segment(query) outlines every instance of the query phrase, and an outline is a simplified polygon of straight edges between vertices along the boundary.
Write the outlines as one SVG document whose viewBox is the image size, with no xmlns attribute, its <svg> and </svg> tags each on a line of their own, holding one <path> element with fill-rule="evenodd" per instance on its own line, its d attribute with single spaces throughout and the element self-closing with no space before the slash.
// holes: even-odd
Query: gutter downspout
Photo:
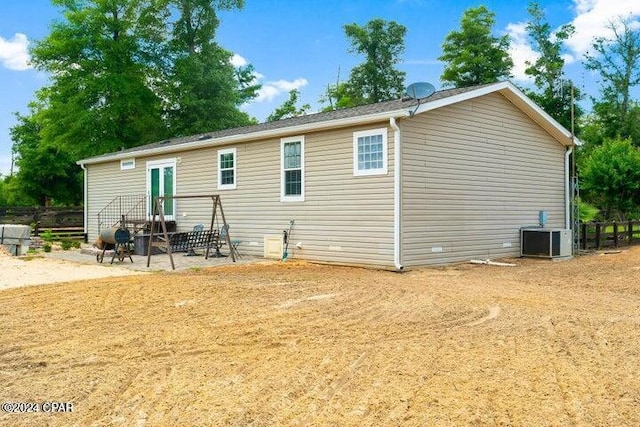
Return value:
<svg viewBox="0 0 640 427">
<path fill-rule="evenodd" d="M 397 271 L 401 272 L 404 267 L 401 262 L 401 205 L 402 201 L 401 170 L 402 161 L 401 160 L 402 153 L 401 146 L 401 134 L 399 126 L 397 125 L 395 117 L 390 117 L 390 125 L 394 131 L 393 139 L 394 137 L 394 265 Z"/>
<path fill-rule="evenodd" d="M 569 169 L 570 161 L 570 157 L 573 151 L 573 145 L 567 148 L 565 155 L 565 228 L 570 230 L 571 226 L 571 214 L 570 209 L 571 203 L 570 192 L 571 194 L 570 181 L 570 167 Z"/>
<path fill-rule="evenodd" d="M 83 191 L 84 225 L 84 232 L 87 239 L 88 239 L 88 172 L 84 163 L 80 163 L 81 168 L 83 171 Z"/>
</svg>

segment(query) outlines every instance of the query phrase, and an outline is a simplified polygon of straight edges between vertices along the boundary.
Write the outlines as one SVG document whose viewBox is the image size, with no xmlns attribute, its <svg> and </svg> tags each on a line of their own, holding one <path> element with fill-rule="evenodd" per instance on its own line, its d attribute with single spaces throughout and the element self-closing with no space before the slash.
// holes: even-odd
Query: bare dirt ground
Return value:
<svg viewBox="0 0 640 427">
<path fill-rule="evenodd" d="M 640 246 L 617 254 L 587 256 L 564 262 L 516 259 L 517 268 L 470 264 L 397 273 L 294 262 L 229 266 L 177 273 L 159 273 L 2 290 L 0 294 L 0 402 L 72 402 L 73 413 L 0 413 L 0 425 L 104 426 L 246 425 L 435 426 L 487 425 L 524 426 L 640 426 Z"/>
<path fill-rule="evenodd" d="M 38 256 L 15 257 L 5 256 L 0 252 L 0 290 L 22 286 L 66 282 L 73 280 L 91 279 L 114 276 L 128 276 L 142 273 L 132 271 L 117 264 L 111 265 L 107 263 L 99 264 L 94 261 L 92 265 L 88 264 L 79 265 L 78 263 Z"/>
</svg>

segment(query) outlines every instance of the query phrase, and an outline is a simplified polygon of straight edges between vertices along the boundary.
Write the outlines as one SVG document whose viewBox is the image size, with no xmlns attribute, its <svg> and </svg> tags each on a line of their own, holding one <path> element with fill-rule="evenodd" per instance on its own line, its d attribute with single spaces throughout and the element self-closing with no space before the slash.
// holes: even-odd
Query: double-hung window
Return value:
<svg viewBox="0 0 640 427">
<path fill-rule="evenodd" d="M 234 148 L 218 150 L 218 189 L 224 190 L 229 189 L 236 189 L 236 172 L 237 168 L 236 151 L 235 147 Z"/>
<path fill-rule="evenodd" d="M 357 132 L 353 133 L 353 167 L 355 176 L 387 174 L 387 164 L 388 160 L 387 151 L 387 128 L 369 130 Z"/>
<path fill-rule="evenodd" d="M 281 139 L 281 201 L 304 201 L 304 136 L 288 138 Z"/>
</svg>

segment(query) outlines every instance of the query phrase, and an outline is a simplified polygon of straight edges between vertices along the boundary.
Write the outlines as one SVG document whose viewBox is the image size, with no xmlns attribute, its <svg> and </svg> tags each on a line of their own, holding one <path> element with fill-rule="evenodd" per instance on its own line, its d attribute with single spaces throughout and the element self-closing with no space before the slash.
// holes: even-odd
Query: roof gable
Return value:
<svg viewBox="0 0 640 427">
<path fill-rule="evenodd" d="M 416 114 L 422 114 L 432 110 L 497 92 L 504 96 L 563 145 L 568 146 L 580 143 L 561 125 L 539 107 L 510 82 L 500 82 L 473 87 L 449 89 L 438 91 L 426 99 L 418 101 L 408 98 L 389 101 L 356 107 L 302 116 L 254 125 L 228 129 L 184 137 L 173 138 L 117 152 L 89 158 L 78 161 L 81 165 L 99 163 L 137 156 L 153 155 L 201 148 L 238 142 L 243 142 L 342 127 L 371 123 L 392 118 L 410 117 Z"/>
</svg>

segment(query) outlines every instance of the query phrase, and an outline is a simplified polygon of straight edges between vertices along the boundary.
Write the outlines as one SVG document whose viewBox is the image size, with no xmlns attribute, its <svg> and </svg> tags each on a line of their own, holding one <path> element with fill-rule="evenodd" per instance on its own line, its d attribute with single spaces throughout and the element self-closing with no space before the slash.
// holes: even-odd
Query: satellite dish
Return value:
<svg viewBox="0 0 640 427">
<path fill-rule="evenodd" d="M 410 98 L 414 99 L 419 100 L 427 98 L 432 95 L 435 91 L 435 87 L 431 84 L 426 82 L 416 82 L 409 85 L 406 89 L 406 95 Z"/>
</svg>

